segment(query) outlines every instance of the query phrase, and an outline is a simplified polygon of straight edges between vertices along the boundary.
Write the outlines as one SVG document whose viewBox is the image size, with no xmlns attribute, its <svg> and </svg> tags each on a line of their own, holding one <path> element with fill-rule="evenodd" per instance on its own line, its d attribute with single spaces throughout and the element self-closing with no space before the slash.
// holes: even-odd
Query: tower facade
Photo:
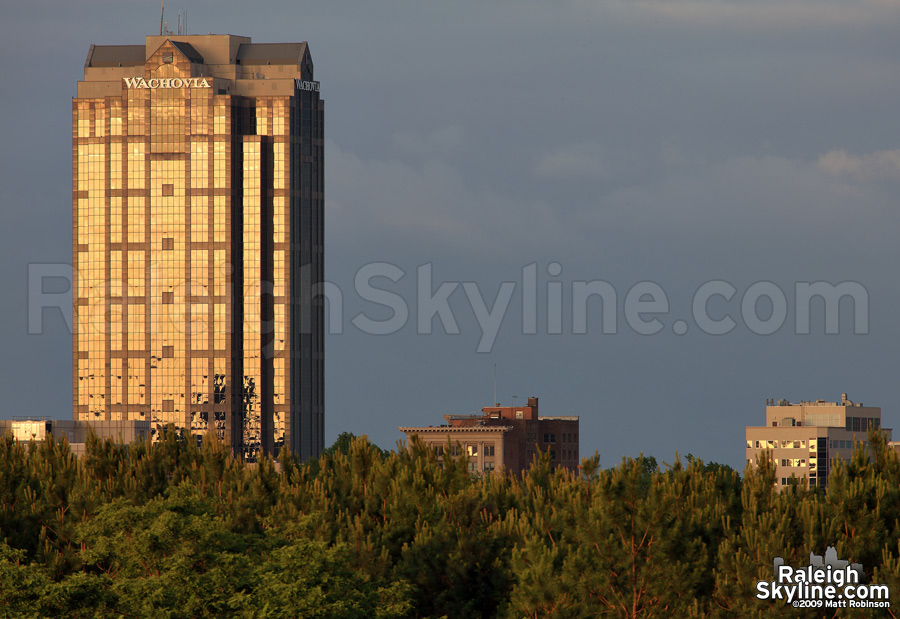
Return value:
<svg viewBox="0 0 900 619">
<path fill-rule="evenodd" d="M 789 485 L 801 483 L 808 487 L 826 487 L 832 464 L 835 459 L 850 460 L 859 442 L 868 449 L 868 431 L 872 429 L 882 432 L 889 443 L 892 437 L 892 430 L 881 426 L 881 407 L 864 407 L 862 403 L 850 401 L 845 392 L 839 402 L 829 402 L 823 399 L 793 403 L 786 400 L 767 399 L 765 426 L 746 426 L 746 461 L 748 466 L 756 466 L 759 458 L 768 458 L 774 461 L 776 468 L 776 487 L 780 490 Z"/>
<path fill-rule="evenodd" d="M 73 105 L 73 264 L 74 270 L 73 415 L 76 420 L 147 420 L 154 438 L 170 423 L 192 441 L 212 431 L 249 460 L 287 446 L 303 459 L 319 455 L 324 441 L 324 345 L 323 300 L 314 293 L 323 278 L 323 103 L 307 43 L 253 44 L 249 38 L 229 35 L 147 36 L 145 45 L 91 46 Z"/>
</svg>

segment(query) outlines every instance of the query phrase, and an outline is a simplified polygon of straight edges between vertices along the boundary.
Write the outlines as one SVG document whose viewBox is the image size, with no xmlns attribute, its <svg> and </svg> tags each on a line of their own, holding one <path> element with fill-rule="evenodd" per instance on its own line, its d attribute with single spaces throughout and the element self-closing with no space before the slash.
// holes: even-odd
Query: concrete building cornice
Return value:
<svg viewBox="0 0 900 619">
<path fill-rule="evenodd" d="M 513 428 L 509 426 L 470 426 L 450 427 L 447 426 L 443 427 L 398 427 L 398 430 L 405 433 L 484 433 L 507 432 Z"/>
</svg>

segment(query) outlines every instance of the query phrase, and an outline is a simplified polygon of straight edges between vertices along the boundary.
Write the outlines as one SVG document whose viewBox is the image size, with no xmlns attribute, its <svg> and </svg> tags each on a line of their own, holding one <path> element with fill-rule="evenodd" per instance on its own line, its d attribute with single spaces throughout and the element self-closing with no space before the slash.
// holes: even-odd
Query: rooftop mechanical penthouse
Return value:
<svg viewBox="0 0 900 619">
<path fill-rule="evenodd" d="M 312 292 L 323 277 L 323 103 L 307 43 L 254 44 L 250 38 L 230 35 L 148 36 L 142 45 L 91 45 L 73 104 L 73 264 L 74 268 L 73 411 L 74 420 L 147 421 L 154 438 L 167 423 L 198 439 L 211 430 L 249 460 L 287 446 L 304 459 L 320 454 L 323 442 L 324 389 L 323 304 Z"/>
</svg>

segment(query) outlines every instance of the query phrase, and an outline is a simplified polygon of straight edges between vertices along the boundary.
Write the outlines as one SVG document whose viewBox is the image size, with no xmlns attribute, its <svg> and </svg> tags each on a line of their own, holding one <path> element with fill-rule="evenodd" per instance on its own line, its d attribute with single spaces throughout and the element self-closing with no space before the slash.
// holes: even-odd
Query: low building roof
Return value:
<svg viewBox="0 0 900 619">
<path fill-rule="evenodd" d="M 412 433 L 466 433 L 505 432 L 513 428 L 510 426 L 440 426 L 438 427 L 398 427 L 398 430 L 407 434 Z"/>
</svg>

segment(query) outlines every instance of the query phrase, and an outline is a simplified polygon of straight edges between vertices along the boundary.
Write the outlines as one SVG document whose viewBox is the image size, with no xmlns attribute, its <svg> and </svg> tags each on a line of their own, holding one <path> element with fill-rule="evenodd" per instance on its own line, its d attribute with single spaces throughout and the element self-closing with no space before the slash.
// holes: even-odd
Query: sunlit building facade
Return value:
<svg viewBox="0 0 900 619">
<path fill-rule="evenodd" d="M 761 457 L 773 460 L 776 466 L 775 486 L 780 490 L 791 484 L 801 484 L 805 487 L 826 487 L 834 459 L 850 460 L 858 443 L 868 449 L 868 431 L 872 429 L 882 432 L 889 443 L 892 437 L 892 430 L 881 426 L 881 407 L 865 407 L 862 403 L 850 401 L 845 392 L 838 403 L 821 400 L 792 403 L 785 399 L 776 402 L 772 399 L 767 400 L 765 426 L 746 426 L 746 461 L 748 466 L 757 466 Z"/>
<path fill-rule="evenodd" d="M 398 427 L 406 436 L 408 447 L 415 436 L 434 452 L 441 466 L 445 458 L 454 458 L 463 454 L 467 455 L 469 469 L 472 473 L 487 474 L 498 474 L 504 471 L 518 475 L 522 474 L 530 467 L 538 451 L 547 452 L 552 467 L 577 471 L 579 464 L 579 416 L 540 416 L 538 397 L 529 397 L 525 406 L 511 407 L 483 407 L 480 413 L 444 415 L 445 423 L 438 426 Z"/>
<path fill-rule="evenodd" d="M 249 460 L 287 445 L 303 459 L 318 455 L 323 444 L 324 386 L 323 306 L 315 288 L 323 279 L 323 103 L 307 43 L 253 44 L 249 38 L 229 35 L 147 36 L 145 45 L 91 46 L 73 105 L 73 262 L 74 270 L 73 411 L 75 420 L 148 420 L 153 438 L 170 423 L 195 440 L 212 431 Z"/>
</svg>

